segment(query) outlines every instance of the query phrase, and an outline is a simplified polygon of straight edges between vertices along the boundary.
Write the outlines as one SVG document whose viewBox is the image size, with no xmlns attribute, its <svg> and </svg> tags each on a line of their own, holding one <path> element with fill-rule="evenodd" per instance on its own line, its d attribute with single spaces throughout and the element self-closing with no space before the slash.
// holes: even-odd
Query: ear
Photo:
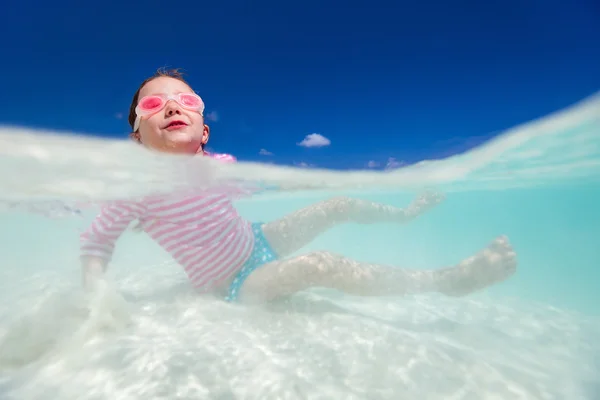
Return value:
<svg viewBox="0 0 600 400">
<path fill-rule="evenodd" d="M 139 132 L 133 132 L 129 135 L 131 139 L 139 143 L 141 143 L 141 138 Z"/>
<path fill-rule="evenodd" d="M 210 136 L 210 128 L 208 125 L 204 124 L 203 134 L 201 143 L 205 146 L 208 141 Z"/>
</svg>

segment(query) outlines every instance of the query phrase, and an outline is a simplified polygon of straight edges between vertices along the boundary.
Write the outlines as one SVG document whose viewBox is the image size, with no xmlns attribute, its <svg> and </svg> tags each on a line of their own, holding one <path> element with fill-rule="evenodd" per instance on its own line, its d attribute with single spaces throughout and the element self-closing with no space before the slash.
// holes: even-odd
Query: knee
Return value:
<svg viewBox="0 0 600 400">
<path fill-rule="evenodd" d="M 355 204 L 357 200 L 346 196 L 336 196 L 325 201 L 326 206 L 327 209 L 343 214 L 348 214 Z"/>
<path fill-rule="evenodd" d="M 330 252 L 326 251 L 317 251 L 308 254 L 304 256 L 305 258 L 304 263 L 306 269 L 310 271 L 314 274 L 324 274 L 329 273 L 333 266 L 336 255 Z M 307 266 L 311 268 L 306 268 Z"/>
<path fill-rule="evenodd" d="M 351 204 L 355 199 L 345 196 L 335 196 L 337 197 L 333 197 L 326 200 L 327 203 L 332 204 L 340 205 L 347 204 Z"/>
<path fill-rule="evenodd" d="M 369 270 L 357 267 L 355 262 L 340 255 L 326 251 L 317 251 L 306 255 L 304 260 L 303 267 L 297 278 L 307 287 L 324 287 L 345 290 L 360 281 L 365 282 L 373 279 Z"/>
</svg>

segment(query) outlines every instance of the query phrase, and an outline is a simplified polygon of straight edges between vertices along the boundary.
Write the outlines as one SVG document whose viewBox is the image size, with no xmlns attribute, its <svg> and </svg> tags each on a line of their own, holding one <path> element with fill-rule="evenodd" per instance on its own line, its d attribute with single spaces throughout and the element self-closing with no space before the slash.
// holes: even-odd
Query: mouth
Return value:
<svg viewBox="0 0 600 400">
<path fill-rule="evenodd" d="M 173 120 L 175 121 L 171 121 L 167 126 L 166 124 L 165 129 L 169 130 L 173 130 L 182 128 L 188 126 L 188 124 L 183 121 L 179 120 Z"/>
</svg>

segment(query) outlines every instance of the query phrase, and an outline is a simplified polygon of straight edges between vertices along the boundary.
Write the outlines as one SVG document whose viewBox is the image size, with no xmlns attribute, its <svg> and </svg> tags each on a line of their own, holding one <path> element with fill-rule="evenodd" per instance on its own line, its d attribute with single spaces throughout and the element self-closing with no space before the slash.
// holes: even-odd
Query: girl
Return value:
<svg viewBox="0 0 600 400">
<path fill-rule="evenodd" d="M 87 231 L 80 236 L 85 285 L 104 272 L 113 252 L 116 241 L 133 220 L 139 220 L 138 226 L 167 251 L 183 267 L 193 286 L 201 290 L 222 292 L 228 300 L 269 301 L 315 286 L 337 289 L 350 294 L 370 296 L 429 292 L 434 291 L 450 295 L 464 295 L 505 279 L 516 271 L 516 256 L 505 237 L 500 237 L 483 250 L 453 267 L 435 270 L 411 270 L 358 262 L 337 254 L 321 251 L 285 259 L 321 233 L 338 224 L 349 222 L 368 224 L 380 222 L 406 223 L 439 203 L 443 197 L 433 194 L 422 195 L 405 209 L 344 197 L 330 199 L 310 206 L 268 223 L 249 223 L 238 214 L 232 203 L 233 198 L 245 193 L 228 190 L 211 189 L 200 192 L 174 196 L 150 196 L 143 201 L 119 202 L 105 206 Z M 177 71 L 159 71 L 155 75 L 145 80 L 134 94 L 128 119 L 133 131 L 130 138 L 155 151 L 213 157 L 228 162 L 236 161 L 231 155 L 210 154 L 204 150 L 210 131 L 203 118 L 204 104 Z"/>
</svg>

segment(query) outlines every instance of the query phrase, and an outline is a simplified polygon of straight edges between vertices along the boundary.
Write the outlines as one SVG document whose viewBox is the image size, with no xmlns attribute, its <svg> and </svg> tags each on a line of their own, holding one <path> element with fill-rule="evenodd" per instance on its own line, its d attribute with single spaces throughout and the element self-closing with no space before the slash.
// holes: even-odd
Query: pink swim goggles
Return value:
<svg viewBox="0 0 600 400">
<path fill-rule="evenodd" d="M 158 112 L 164 108 L 168 101 L 172 100 L 178 103 L 182 107 L 189 110 L 196 111 L 202 115 L 204 110 L 204 104 L 202 99 L 194 93 L 180 93 L 175 95 L 168 95 L 162 94 L 146 96 L 139 100 L 135 110 L 136 114 L 136 118 L 133 129 L 133 132 L 137 132 L 142 118 L 144 116 L 151 115 Z"/>
</svg>

